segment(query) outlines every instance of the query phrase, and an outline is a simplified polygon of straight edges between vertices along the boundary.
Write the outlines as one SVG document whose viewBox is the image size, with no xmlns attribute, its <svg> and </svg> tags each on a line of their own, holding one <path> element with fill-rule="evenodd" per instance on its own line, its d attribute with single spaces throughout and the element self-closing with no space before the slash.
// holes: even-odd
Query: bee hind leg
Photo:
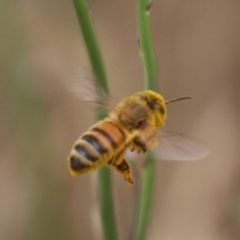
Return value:
<svg viewBox="0 0 240 240">
<path fill-rule="evenodd" d="M 125 152 L 122 152 L 116 156 L 116 158 L 108 163 L 111 167 L 115 167 L 115 168 L 119 173 L 123 175 L 125 181 L 126 181 L 131 185 L 133 185 L 132 175 L 131 170 L 129 165 L 123 157 L 124 153 Z"/>
<path fill-rule="evenodd" d="M 118 165 L 115 165 L 115 167 L 123 176 L 125 180 L 126 181 L 130 184 L 133 185 L 132 175 L 131 172 L 129 164 L 125 161 L 127 160 L 122 159 L 124 160 Z"/>
</svg>

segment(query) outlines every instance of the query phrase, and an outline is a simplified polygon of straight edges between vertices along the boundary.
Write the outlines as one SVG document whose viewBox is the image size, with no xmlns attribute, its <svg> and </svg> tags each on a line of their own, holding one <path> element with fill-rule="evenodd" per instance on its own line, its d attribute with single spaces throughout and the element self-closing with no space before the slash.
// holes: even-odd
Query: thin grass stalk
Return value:
<svg viewBox="0 0 240 240">
<path fill-rule="evenodd" d="M 140 51 L 143 61 L 145 73 L 145 89 L 149 89 L 157 91 L 157 70 L 151 33 L 150 24 L 150 11 L 151 3 L 147 0 L 137 0 L 137 13 L 139 33 Z M 146 235 L 147 230 L 149 221 L 153 192 L 154 179 L 155 171 L 155 160 L 152 152 L 147 152 L 146 157 L 142 181 L 142 185 L 139 196 L 136 206 L 138 208 L 137 213 L 134 217 L 138 220 L 132 222 L 137 222 L 137 226 L 135 228 L 133 239 L 136 240 L 144 240 Z"/>
<path fill-rule="evenodd" d="M 103 62 L 98 44 L 89 12 L 89 9 L 86 0 L 73 0 L 73 4 L 74 4 L 83 37 L 88 53 L 91 65 L 96 78 L 97 83 L 108 93 L 108 88 L 107 79 L 105 71 Z M 98 184 L 99 192 L 99 204 L 103 230 L 105 240 L 118 240 L 117 231 L 114 214 L 112 189 L 111 182 L 111 173 L 109 169 L 104 167 L 99 170 L 99 186 Z M 98 120 L 102 119 L 104 116 L 101 112 L 97 112 L 97 118 Z"/>
</svg>

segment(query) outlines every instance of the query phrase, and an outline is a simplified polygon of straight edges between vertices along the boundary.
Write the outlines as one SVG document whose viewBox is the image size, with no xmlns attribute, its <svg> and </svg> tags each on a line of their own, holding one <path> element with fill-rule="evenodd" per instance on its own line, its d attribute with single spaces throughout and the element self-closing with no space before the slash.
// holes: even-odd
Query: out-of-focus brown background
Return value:
<svg viewBox="0 0 240 240">
<path fill-rule="evenodd" d="M 73 178 L 69 175 L 66 164 L 66 158 L 74 141 L 94 122 L 94 112 L 88 105 L 74 98 L 67 90 L 73 72 L 80 67 L 90 67 L 73 6 L 71 1 L 41 0 L 4 1 L 0 3 L 0 152 L 0 240 L 20 240 L 93 239 L 96 231 L 91 223 L 91 211 L 93 203 L 93 194 L 90 175 Z M 240 123 L 239 105 L 240 101 L 240 2 L 236 0 L 180 1 L 154 1 L 151 13 L 152 29 L 159 74 L 159 91 L 168 99 L 191 95 L 193 100 L 169 105 L 169 114 L 166 128 L 184 133 L 199 138 L 208 144 L 212 153 L 203 160 L 194 162 L 157 162 L 155 192 L 151 219 L 147 239 L 156 240 L 231 240 L 240 239 L 239 226 L 240 210 Z M 143 70 L 137 42 L 136 10 L 134 1 L 98 0 L 90 0 L 90 6 L 109 79 L 112 96 L 118 99 L 143 89 Z M 114 174 L 118 224 L 121 240 L 127 240 L 130 221 L 133 195 L 131 189 L 118 174 Z"/>
</svg>

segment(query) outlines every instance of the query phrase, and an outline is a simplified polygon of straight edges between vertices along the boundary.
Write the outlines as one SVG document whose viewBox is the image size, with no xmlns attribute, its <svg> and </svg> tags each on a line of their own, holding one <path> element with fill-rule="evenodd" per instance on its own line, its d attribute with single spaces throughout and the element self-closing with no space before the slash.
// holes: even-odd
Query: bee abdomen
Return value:
<svg viewBox="0 0 240 240">
<path fill-rule="evenodd" d="M 102 121 L 84 134 L 81 137 L 75 144 L 71 152 L 69 159 L 69 164 L 70 170 L 73 175 L 88 172 L 103 164 L 108 162 L 112 158 L 114 153 L 117 148 L 122 146 L 125 141 L 126 136 L 123 130 L 118 126 L 116 124 L 109 121 Z"/>
</svg>

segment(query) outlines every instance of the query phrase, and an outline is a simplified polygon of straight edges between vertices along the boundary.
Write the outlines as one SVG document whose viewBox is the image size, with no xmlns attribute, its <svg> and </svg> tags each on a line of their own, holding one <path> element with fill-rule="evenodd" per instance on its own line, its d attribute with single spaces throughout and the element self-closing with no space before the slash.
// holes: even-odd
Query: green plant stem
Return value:
<svg viewBox="0 0 240 240">
<path fill-rule="evenodd" d="M 105 73 L 103 61 L 101 55 L 100 50 L 97 43 L 97 39 L 95 35 L 93 26 L 89 12 L 89 9 L 86 0 L 73 0 L 75 8 L 79 22 L 82 34 L 88 53 L 92 68 L 96 77 L 97 83 L 106 91 L 108 91 L 107 79 Z M 99 193 L 100 203 L 99 203 L 102 222 L 103 231 L 105 240 L 117 240 L 117 230 L 115 222 L 113 203 L 112 191 L 111 182 L 111 173 L 109 169 L 104 167 L 99 170 Z M 98 120 L 102 119 L 105 116 L 99 111 L 97 115 Z"/>
<path fill-rule="evenodd" d="M 101 192 L 100 197 L 100 205 L 101 217 L 103 224 L 103 229 L 105 240 L 116 240 L 118 239 L 117 234 L 114 216 L 113 201 L 112 196 L 112 192 L 110 191 L 111 187 L 111 170 L 110 172 L 108 167 L 103 167 L 99 172 L 99 180 L 100 178 L 99 184 L 99 188 Z"/>
<path fill-rule="evenodd" d="M 95 34 L 88 7 L 87 2 L 84 0 L 73 0 L 78 19 L 82 34 L 88 53 L 89 57 L 94 73 L 96 76 L 96 80 L 105 91 L 108 91 L 108 87 L 106 74 L 105 71 L 104 66 L 99 47 L 97 42 L 97 38 Z"/>
<path fill-rule="evenodd" d="M 136 229 L 135 233 L 134 240 L 142 240 L 145 238 L 146 234 L 146 230 L 148 226 L 150 215 L 151 205 L 152 201 L 152 197 L 154 182 L 155 164 L 155 160 L 153 155 L 152 152 L 148 152 L 147 155 L 144 167 L 143 177 L 142 188 L 140 194 L 140 203 L 139 201 L 138 207 L 140 207 L 138 216 L 139 220 Z"/>
<path fill-rule="evenodd" d="M 140 49 L 143 60 L 144 67 L 145 73 L 145 89 L 151 89 L 157 91 L 157 70 L 154 52 L 154 48 L 153 48 L 151 31 L 150 26 L 150 10 L 148 9 L 149 5 L 149 0 L 137 0 L 137 15 L 138 21 L 139 35 Z"/>
<path fill-rule="evenodd" d="M 149 9 L 149 0 L 137 0 L 137 12 L 139 32 L 140 48 L 141 53 L 143 60 L 144 67 L 145 73 L 145 88 L 157 91 L 157 69 L 155 59 L 153 46 L 150 26 Z M 146 157 L 142 182 L 142 186 L 140 192 L 137 204 L 138 214 L 133 217 L 137 218 L 137 224 L 133 240 L 144 240 L 146 235 L 147 228 L 148 226 L 152 200 L 153 192 L 154 179 L 155 167 L 155 160 L 152 152 L 148 152 Z"/>
</svg>

